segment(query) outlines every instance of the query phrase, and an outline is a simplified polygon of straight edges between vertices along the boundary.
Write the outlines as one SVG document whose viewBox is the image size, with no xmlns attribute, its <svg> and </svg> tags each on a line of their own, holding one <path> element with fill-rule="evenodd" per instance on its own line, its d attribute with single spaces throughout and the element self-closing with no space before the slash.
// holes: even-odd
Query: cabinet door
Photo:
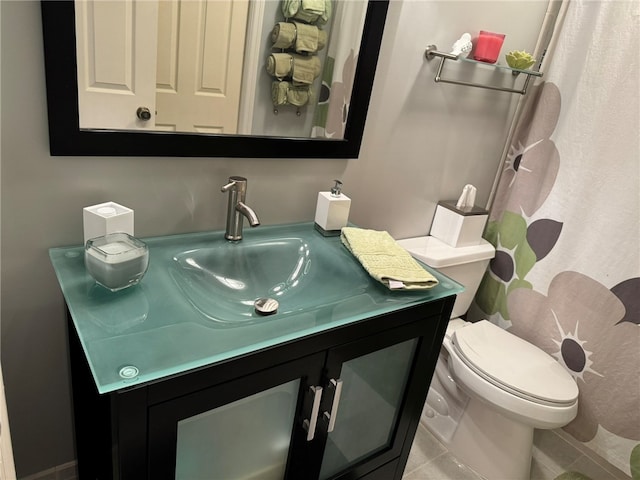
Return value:
<svg viewBox="0 0 640 480">
<path fill-rule="evenodd" d="M 426 347 L 422 341 L 421 326 L 417 324 L 410 328 L 403 327 L 331 350 L 328 355 L 325 394 L 329 402 L 323 405 L 321 418 L 326 437 L 326 441 L 319 479 L 323 480 L 337 477 L 346 472 L 349 478 L 359 478 L 375 468 L 400 456 L 412 414 L 405 409 L 408 399 L 413 375 L 421 375 L 415 368 L 420 350 Z"/>
<path fill-rule="evenodd" d="M 292 445 L 301 443 L 297 437 L 307 437 L 304 427 L 305 421 L 314 423 L 312 418 L 304 418 L 308 412 L 309 396 L 313 406 L 314 390 L 319 383 L 325 354 L 317 354 L 271 368 L 154 406 L 149 409 L 149 478 L 182 480 L 213 479 L 281 480 L 285 475 Z"/>
</svg>

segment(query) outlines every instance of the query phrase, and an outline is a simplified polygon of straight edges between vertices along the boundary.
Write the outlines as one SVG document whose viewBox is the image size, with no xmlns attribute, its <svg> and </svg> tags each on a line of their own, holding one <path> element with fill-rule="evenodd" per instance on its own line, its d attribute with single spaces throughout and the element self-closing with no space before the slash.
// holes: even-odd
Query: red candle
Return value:
<svg viewBox="0 0 640 480">
<path fill-rule="evenodd" d="M 497 61 L 504 39 L 505 35 L 486 31 L 480 31 L 476 44 L 473 57 L 475 60 L 490 63 L 494 63 Z"/>
</svg>

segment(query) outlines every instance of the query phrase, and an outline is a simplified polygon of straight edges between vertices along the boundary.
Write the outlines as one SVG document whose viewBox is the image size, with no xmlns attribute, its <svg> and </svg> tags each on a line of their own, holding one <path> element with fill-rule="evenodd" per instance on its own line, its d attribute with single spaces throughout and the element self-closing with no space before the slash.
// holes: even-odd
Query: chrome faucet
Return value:
<svg viewBox="0 0 640 480">
<path fill-rule="evenodd" d="M 247 178 L 236 176 L 231 176 L 228 183 L 221 188 L 222 193 L 229 191 L 225 239 L 232 241 L 242 240 L 243 219 L 242 216 L 246 217 L 251 227 L 260 226 L 260 222 L 255 212 L 244 203 L 246 197 L 247 183 Z"/>
</svg>

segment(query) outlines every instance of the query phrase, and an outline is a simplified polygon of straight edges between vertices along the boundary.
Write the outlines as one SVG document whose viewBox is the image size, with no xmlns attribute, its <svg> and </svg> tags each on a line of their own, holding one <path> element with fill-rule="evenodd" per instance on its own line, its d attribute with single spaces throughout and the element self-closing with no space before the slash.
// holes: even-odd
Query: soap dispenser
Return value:
<svg viewBox="0 0 640 480">
<path fill-rule="evenodd" d="M 333 236 L 340 235 L 342 227 L 347 226 L 351 201 L 352 200 L 341 192 L 342 182 L 339 180 L 334 180 L 335 184 L 332 188 L 330 192 L 319 192 L 317 201 L 315 219 L 315 227 L 323 236 Z"/>
</svg>

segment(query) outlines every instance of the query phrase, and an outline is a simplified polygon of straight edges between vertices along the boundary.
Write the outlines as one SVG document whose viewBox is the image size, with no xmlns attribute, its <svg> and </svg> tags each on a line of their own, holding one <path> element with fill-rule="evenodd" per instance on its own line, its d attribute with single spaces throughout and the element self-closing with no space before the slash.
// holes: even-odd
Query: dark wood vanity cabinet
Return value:
<svg viewBox="0 0 640 480">
<path fill-rule="evenodd" d="M 400 479 L 408 457 L 455 297 L 450 296 L 305 337 L 171 377 L 102 395 L 98 394 L 73 323 L 69 321 L 69 332 L 79 478 L 105 480 L 177 479 L 202 480 L 269 479 Z"/>
</svg>

